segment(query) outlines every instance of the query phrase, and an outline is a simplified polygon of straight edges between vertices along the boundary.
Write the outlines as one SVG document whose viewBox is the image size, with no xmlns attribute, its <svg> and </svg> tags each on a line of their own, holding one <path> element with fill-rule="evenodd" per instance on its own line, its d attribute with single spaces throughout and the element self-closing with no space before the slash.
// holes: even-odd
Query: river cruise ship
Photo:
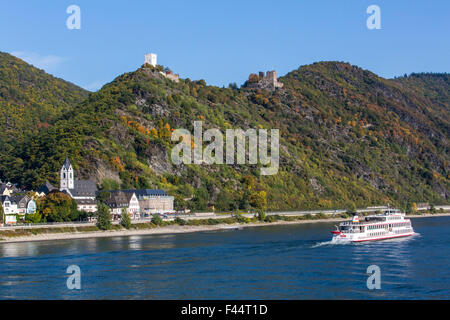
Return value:
<svg viewBox="0 0 450 320">
<path fill-rule="evenodd" d="M 336 230 L 330 232 L 333 233 L 332 242 L 358 242 L 382 240 L 410 236 L 414 234 L 414 231 L 410 219 L 405 219 L 405 214 L 396 209 L 386 209 L 383 213 L 379 214 L 365 216 L 360 219 L 357 214 L 354 216 L 352 221 L 343 222 L 336 226 Z"/>
</svg>

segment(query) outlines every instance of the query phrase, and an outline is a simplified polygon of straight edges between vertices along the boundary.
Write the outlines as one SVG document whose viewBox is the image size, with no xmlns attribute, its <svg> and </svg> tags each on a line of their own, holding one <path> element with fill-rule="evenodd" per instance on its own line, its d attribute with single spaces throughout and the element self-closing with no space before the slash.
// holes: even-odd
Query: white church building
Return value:
<svg viewBox="0 0 450 320">
<path fill-rule="evenodd" d="M 97 208 L 96 195 L 98 190 L 95 182 L 88 180 L 76 180 L 73 168 L 68 158 L 67 157 L 60 172 L 60 191 L 66 193 L 70 196 L 75 200 L 77 204 L 78 210 L 88 212 L 96 212 Z"/>
</svg>

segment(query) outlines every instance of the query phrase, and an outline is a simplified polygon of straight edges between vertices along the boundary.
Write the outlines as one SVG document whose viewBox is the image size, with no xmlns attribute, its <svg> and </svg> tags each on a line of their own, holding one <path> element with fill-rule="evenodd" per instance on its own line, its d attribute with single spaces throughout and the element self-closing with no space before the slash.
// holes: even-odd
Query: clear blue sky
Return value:
<svg viewBox="0 0 450 320">
<path fill-rule="evenodd" d="M 223 1 L 209 0 L 156 1 L 44 0 L 16 0 L 0 2 L 0 51 L 12 53 L 52 74 L 91 90 L 96 90 L 122 73 L 135 70 L 143 64 L 145 52 L 158 53 L 158 63 L 168 66 L 183 78 L 205 79 L 209 85 L 227 86 L 231 81 L 242 85 L 249 73 L 274 69 L 281 75 L 306 64 L 326 60 L 336 60 L 349 62 L 388 78 L 413 72 L 450 72 L 450 0 L 427 1 L 333 0 Z M 381 9 L 381 30 L 370 30 L 366 28 L 367 6 L 377 4 Z M 70 30 L 66 28 L 67 7 L 74 4 L 81 8 L 81 30 Z"/>
</svg>

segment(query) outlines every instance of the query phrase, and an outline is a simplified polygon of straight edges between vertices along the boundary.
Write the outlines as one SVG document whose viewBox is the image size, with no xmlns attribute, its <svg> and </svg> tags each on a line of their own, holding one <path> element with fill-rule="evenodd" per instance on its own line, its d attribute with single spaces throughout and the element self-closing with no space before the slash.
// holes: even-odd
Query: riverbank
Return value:
<svg viewBox="0 0 450 320">
<path fill-rule="evenodd" d="M 61 240 L 92 238 L 115 237 L 142 235 L 174 234 L 181 233 L 187 233 L 211 231 L 228 230 L 238 229 L 252 227 L 268 226 L 294 224 L 329 222 L 338 222 L 348 220 L 348 218 L 331 218 L 327 219 L 303 220 L 266 222 L 234 223 L 223 223 L 215 225 L 170 225 L 145 229 L 126 229 L 102 231 L 76 232 L 44 233 L 31 235 L 17 236 L 13 236 L 0 239 L 0 243 L 23 242 L 38 241 Z"/>
<path fill-rule="evenodd" d="M 4 234 L 1 235 L 0 243 L 40 241 L 63 240 L 90 238 L 117 237 L 144 235 L 172 234 L 227 230 L 238 229 L 252 227 L 283 225 L 294 224 L 330 222 L 339 222 L 349 220 L 349 218 L 335 217 L 316 219 L 305 219 L 301 217 L 290 217 L 290 220 L 280 220 L 272 222 L 266 222 L 254 221 L 241 223 L 237 222 L 233 223 L 221 223 L 213 225 L 184 225 L 172 224 L 161 226 L 147 227 L 151 224 L 147 224 L 144 228 L 125 229 L 119 229 L 104 231 L 97 230 L 87 231 L 78 230 L 74 228 L 68 229 L 64 233 L 64 229 L 53 232 L 32 234 L 16 235 L 8 236 Z M 422 218 L 429 217 L 450 216 L 450 213 L 438 213 L 434 214 L 430 214 L 408 215 L 408 218 Z"/>
</svg>

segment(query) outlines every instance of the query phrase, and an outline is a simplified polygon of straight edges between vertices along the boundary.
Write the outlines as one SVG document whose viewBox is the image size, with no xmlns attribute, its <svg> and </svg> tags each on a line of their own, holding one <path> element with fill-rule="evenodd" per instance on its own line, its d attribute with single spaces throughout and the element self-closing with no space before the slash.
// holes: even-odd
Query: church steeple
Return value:
<svg viewBox="0 0 450 320">
<path fill-rule="evenodd" d="M 71 168 L 71 164 L 70 161 L 68 157 L 66 157 L 63 167 L 67 168 L 67 170 L 70 166 Z"/>
<path fill-rule="evenodd" d="M 73 168 L 68 157 L 66 157 L 65 161 L 61 169 L 60 174 L 60 191 L 62 191 L 70 189 L 74 189 L 74 175 Z"/>
</svg>

